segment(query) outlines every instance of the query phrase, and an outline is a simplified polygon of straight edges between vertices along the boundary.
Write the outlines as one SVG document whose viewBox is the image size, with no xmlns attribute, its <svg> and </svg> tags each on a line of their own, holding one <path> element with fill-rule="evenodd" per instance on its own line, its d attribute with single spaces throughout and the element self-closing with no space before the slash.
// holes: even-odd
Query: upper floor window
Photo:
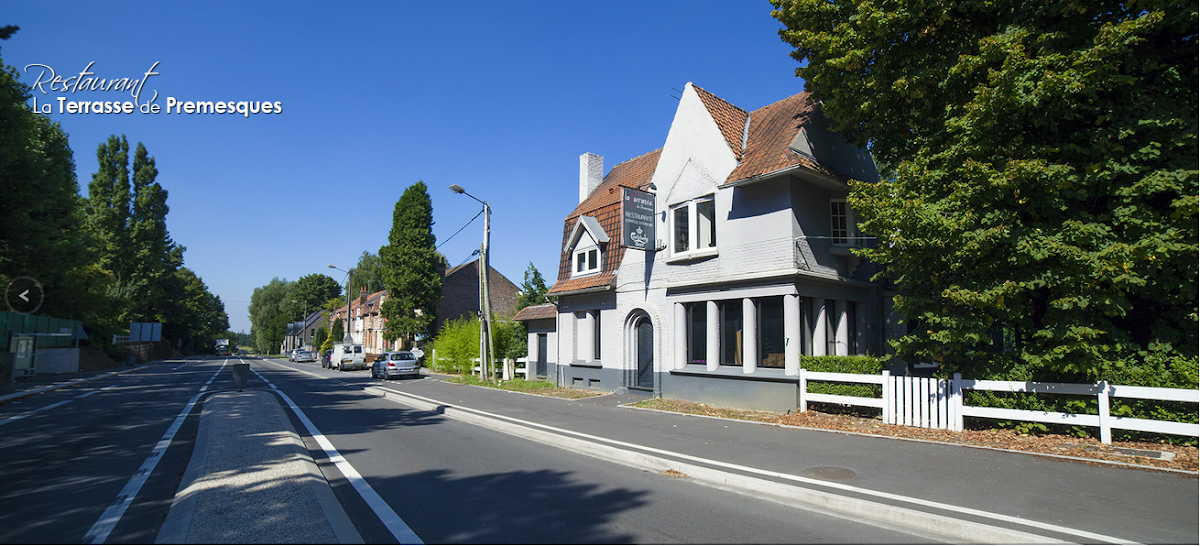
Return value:
<svg viewBox="0 0 1200 546">
<path fill-rule="evenodd" d="M 673 252 L 677 254 L 704 250 L 716 247 L 716 228 L 715 201 L 712 196 L 708 196 L 672 207 L 672 216 Z"/>
<path fill-rule="evenodd" d="M 849 209 L 845 200 L 831 200 L 830 205 L 831 235 L 833 244 L 838 245 L 850 245 L 853 240 L 853 232 Z"/>
<path fill-rule="evenodd" d="M 598 272 L 600 269 L 600 253 L 598 247 L 585 248 L 577 249 L 574 254 L 574 260 L 573 275 L 583 275 Z"/>
</svg>

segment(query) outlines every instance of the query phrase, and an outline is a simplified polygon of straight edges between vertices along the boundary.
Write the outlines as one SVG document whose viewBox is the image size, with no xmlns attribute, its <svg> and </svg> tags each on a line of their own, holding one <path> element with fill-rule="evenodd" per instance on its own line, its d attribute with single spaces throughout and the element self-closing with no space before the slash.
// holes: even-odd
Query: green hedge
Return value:
<svg viewBox="0 0 1200 546">
<path fill-rule="evenodd" d="M 1196 389 L 1200 378 L 1200 357 L 1156 352 L 1150 354 L 1102 364 L 1098 376 L 1050 374 L 1022 363 L 1014 363 L 1003 369 L 988 374 L 980 379 L 1090 384 L 1105 379 L 1109 384 L 1168 388 Z M 1098 413 L 1096 396 L 1080 396 L 1047 394 L 1001 393 L 986 391 L 966 391 L 964 395 L 964 405 L 1094 415 Z M 1112 398 L 1110 402 L 1110 415 L 1117 416 L 1187 423 L 1198 423 L 1197 404 L 1192 403 Z M 989 421 L 1003 428 L 1011 428 L 1025 433 L 1060 432 L 1082 437 L 1099 435 L 1096 427 L 1054 425 L 1016 421 Z M 1179 438 L 1133 431 L 1113 430 L 1113 439 L 1160 438 L 1176 443 Z M 1196 438 L 1184 438 L 1183 443 L 1196 443 Z"/>
<path fill-rule="evenodd" d="M 870 356 L 801 356 L 800 367 L 808 371 L 876 375 L 880 374 L 885 367 L 886 358 Z M 882 396 L 882 385 L 872 384 L 838 383 L 821 381 L 817 382 L 809 381 L 807 385 L 808 392 L 824 394 L 854 396 L 868 398 L 878 398 Z"/>
</svg>

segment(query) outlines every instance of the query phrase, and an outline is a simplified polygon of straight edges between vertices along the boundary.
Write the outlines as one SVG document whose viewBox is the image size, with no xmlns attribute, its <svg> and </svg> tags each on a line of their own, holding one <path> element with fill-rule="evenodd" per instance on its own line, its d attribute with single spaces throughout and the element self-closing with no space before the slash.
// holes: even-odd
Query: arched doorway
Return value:
<svg viewBox="0 0 1200 546">
<path fill-rule="evenodd" d="M 636 321 L 634 328 L 636 342 L 634 354 L 636 365 L 636 374 L 635 379 L 637 387 L 653 389 L 654 385 L 653 364 L 654 333 L 653 326 L 649 318 L 643 317 Z"/>
</svg>

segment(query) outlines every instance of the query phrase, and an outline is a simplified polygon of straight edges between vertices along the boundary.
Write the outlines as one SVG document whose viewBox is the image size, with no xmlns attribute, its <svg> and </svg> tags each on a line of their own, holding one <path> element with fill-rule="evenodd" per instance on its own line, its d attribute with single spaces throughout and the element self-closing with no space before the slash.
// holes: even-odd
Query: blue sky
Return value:
<svg viewBox="0 0 1200 546">
<path fill-rule="evenodd" d="M 187 247 L 185 261 L 225 303 L 233 330 L 250 331 L 246 308 L 253 289 L 277 277 L 293 280 L 311 273 L 334 273 L 326 263 L 349 269 L 364 250 L 375 252 L 386 242 L 395 203 L 406 187 L 421 179 L 430 187 L 439 248 L 454 265 L 466 261 L 482 240 L 482 218 L 445 243 L 480 210 L 479 203 L 446 189 L 455 183 L 492 205 L 492 265 L 517 284 L 531 261 L 552 284 L 557 272 L 563 219 L 578 202 L 578 156 L 586 151 L 604 155 L 606 168 L 662 146 L 678 103 L 671 95 L 690 81 L 745 109 L 755 109 L 803 90 L 787 45 L 780 41 L 769 3 L 740 1 L 550 3 L 546 2 L 227 2 L 0 2 L 0 25 L 15 24 L 22 30 L 0 45 L 4 63 L 18 68 L 22 81 L 33 85 L 45 64 L 64 77 L 76 75 L 88 65 L 99 78 L 140 78 L 156 62 L 158 75 L 147 78 L 141 99 L 208 101 L 279 101 L 282 114 L 57 114 L 57 99 L 132 101 L 128 92 L 33 92 L 39 103 L 54 103 L 53 118 L 69 133 L 82 193 L 97 169 L 95 149 L 113 133 L 144 143 L 157 162 L 160 183 L 169 191 L 168 227 L 174 239 Z"/>
</svg>

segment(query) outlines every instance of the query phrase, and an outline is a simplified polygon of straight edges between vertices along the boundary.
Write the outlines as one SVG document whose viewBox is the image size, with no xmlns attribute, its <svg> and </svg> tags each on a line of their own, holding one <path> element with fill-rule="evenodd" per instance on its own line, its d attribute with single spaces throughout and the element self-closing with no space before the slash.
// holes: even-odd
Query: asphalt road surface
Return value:
<svg viewBox="0 0 1200 546">
<path fill-rule="evenodd" d="M 363 392 L 361 386 L 370 383 L 369 372 L 331 372 L 314 365 L 254 360 L 251 367 L 289 396 L 318 429 L 400 517 L 427 543 L 929 543 L 936 539 L 822 513 L 798 509 L 680 479 L 613 464 L 409 408 Z M 231 366 L 222 366 L 224 359 L 162 362 L 144 369 L 0 405 L 0 543 L 92 543 L 102 517 L 127 504 L 104 539 L 105 543 L 153 543 L 190 457 L 204 392 L 233 388 Z M 294 414 L 293 422 L 363 538 L 369 543 L 394 543 L 391 533 L 325 455 Z M 121 497 L 142 472 L 144 481 L 130 500 Z M 329 377 L 325 380 L 292 370 L 305 369 Z M 256 376 L 246 388 L 268 388 Z M 183 411 L 194 397 L 199 401 L 190 411 Z M 179 428 L 164 439 L 176 421 Z M 155 448 L 169 439 L 165 451 Z"/>
</svg>

